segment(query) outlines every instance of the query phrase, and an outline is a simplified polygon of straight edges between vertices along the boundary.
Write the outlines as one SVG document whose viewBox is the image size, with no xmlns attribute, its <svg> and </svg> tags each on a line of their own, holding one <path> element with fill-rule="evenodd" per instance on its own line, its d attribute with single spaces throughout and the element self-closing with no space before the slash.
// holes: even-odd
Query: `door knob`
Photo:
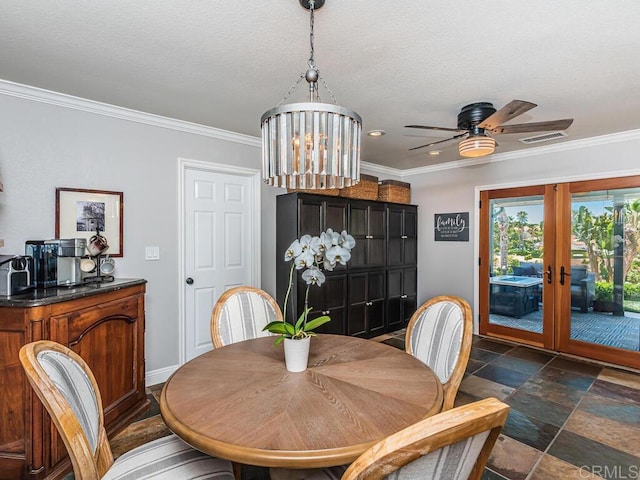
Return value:
<svg viewBox="0 0 640 480">
<path fill-rule="evenodd" d="M 194 282 L 193 278 L 189 277 L 186 279 L 186 283 L 189 285 L 192 285 Z"/>
<path fill-rule="evenodd" d="M 566 272 L 564 266 L 561 266 L 560 273 L 560 284 L 563 285 L 565 284 L 565 276 L 571 276 L 571 274 Z"/>
</svg>

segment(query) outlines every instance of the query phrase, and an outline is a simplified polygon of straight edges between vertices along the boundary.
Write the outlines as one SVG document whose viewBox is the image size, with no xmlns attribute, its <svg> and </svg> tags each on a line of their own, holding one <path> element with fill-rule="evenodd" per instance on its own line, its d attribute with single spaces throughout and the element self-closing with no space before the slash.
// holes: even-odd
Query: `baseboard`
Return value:
<svg viewBox="0 0 640 480">
<path fill-rule="evenodd" d="M 145 383 L 146 387 L 147 387 L 163 383 L 179 368 L 179 365 L 171 366 L 147 372 L 145 378 Z"/>
</svg>

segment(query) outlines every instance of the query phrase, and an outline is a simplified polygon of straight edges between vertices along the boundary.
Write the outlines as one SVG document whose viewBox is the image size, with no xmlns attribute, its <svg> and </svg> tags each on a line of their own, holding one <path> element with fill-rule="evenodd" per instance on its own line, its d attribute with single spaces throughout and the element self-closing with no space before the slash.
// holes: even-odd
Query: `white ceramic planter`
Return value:
<svg viewBox="0 0 640 480">
<path fill-rule="evenodd" d="M 284 338 L 284 351 L 286 367 L 289 372 L 301 372 L 307 369 L 311 336 L 300 339 L 294 339 Z"/>
</svg>

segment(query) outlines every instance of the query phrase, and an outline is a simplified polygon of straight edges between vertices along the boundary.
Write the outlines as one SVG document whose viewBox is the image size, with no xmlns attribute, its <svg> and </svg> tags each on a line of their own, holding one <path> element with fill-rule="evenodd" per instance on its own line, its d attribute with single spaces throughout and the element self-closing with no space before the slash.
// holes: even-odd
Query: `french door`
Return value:
<svg viewBox="0 0 640 480">
<path fill-rule="evenodd" d="M 479 309 L 481 334 L 514 340 L 556 351 L 569 353 L 640 369 L 640 176 L 618 178 L 543 185 L 485 191 L 481 192 L 480 225 Z"/>
</svg>

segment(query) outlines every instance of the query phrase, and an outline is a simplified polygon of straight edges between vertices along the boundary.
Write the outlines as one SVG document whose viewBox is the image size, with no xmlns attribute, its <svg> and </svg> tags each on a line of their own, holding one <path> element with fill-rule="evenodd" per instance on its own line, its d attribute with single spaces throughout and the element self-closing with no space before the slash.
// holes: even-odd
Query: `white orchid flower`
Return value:
<svg viewBox="0 0 640 480">
<path fill-rule="evenodd" d="M 320 286 L 324 283 L 326 278 L 323 272 L 317 267 L 313 266 L 306 270 L 302 275 L 302 279 L 309 285 L 316 284 L 314 285 Z"/>
<path fill-rule="evenodd" d="M 299 255 L 302 251 L 302 247 L 300 244 L 299 240 L 296 239 L 288 248 L 285 252 L 284 259 L 285 261 L 289 261 L 293 259 Z"/>
<path fill-rule="evenodd" d="M 310 249 L 315 255 L 323 253 L 323 250 L 321 241 L 320 237 L 316 236 L 314 236 L 309 243 L 309 247 Z"/>
<path fill-rule="evenodd" d="M 334 246 L 326 252 L 326 260 L 335 265 L 335 264 L 339 263 L 346 266 L 347 261 L 351 258 L 351 254 L 349 250 L 343 247 L 339 246 Z"/>
<path fill-rule="evenodd" d="M 350 250 L 354 247 L 356 243 L 354 237 L 348 234 L 346 230 L 343 230 L 341 234 L 340 235 L 340 240 L 338 244 L 342 247 L 346 249 Z"/>
<path fill-rule="evenodd" d="M 333 230 L 329 229 L 325 232 L 322 232 L 320 236 L 320 240 L 322 251 L 322 253 L 326 252 L 332 245 L 332 237 L 330 233 Z"/>
<path fill-rule="evenodd" d="M 309 249 L 312 239 L 311 235 L 303 235 L 300 239 L 299 241 L 303 252 Z"/>
<path fill-rule="evenodd" d="M 328 231 L 332 232 L 330 234 L 332 245 L 335 246 L 339 244 L 340 238 L 340 234 L 329 229 Z"/>
<path fill-rule="evenodd" d="M 296 269 L 300 270 L 300 269 L 312 267 L 315 261 L 315 256 L 310 250 L 306 250 L 296 257 L 294 262 L 295 262 Z"/>
</svg>

